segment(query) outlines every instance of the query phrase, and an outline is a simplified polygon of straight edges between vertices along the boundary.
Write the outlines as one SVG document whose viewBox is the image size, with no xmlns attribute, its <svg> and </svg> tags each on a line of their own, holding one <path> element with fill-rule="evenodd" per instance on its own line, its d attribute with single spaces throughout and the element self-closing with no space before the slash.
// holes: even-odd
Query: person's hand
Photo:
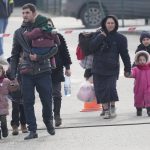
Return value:
<svg viewBox="0 0 150 150">
<path fill-rule="evenodd" d="M 68 70 L 65 70 L 65 75 L 67 76 L 71 76 L 71 72 L 69 68 Z"/>
<path fill-rule="evenodd" d="M 130 75 L 130 72 L 124 72 L 124 76 L 126 77 L 130 77 L 131 73 Z"/>
<path fill-rule="evenodd" d="M 107 36 L 105 32 L 103 31 L 100 33 L 106 37 Z"/>
<path fill-rule="evenodd" d="M 35 54 L 30 54 L 29 56 L 31 61 L 37 61 L 37 55 Z"/>
<path fill-rule="evenodd" d="M 8 87 L 8 88 L 10 92 L 14 92 L 18 90 L 20 88 L 19 85 L 18 81 L 19 80 L 15 79 L 11 81 L 10 82 L 10 83 Z"/>
<path fill-rule="evenodd" d="M 16 83 L 16 79 L 14 79 L 10 81 L 10 85 L 14 85 Z"/>
</svg>

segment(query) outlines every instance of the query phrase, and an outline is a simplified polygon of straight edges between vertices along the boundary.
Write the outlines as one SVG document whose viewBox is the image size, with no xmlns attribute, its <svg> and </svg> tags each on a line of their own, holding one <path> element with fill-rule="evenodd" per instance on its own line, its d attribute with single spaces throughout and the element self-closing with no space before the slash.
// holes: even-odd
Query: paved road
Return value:
<svg viewBox="0 0 150 150">
<path fill-rule="evenodd" d="M 51 136 L 46 132 L 45 127 L 42 121 L 41 114 L 41 104 L 37 94 L 35 108 L 38 126 L 39 130 L 38 129 L 39 138 L 34 140 L 24 141 L 23 139 L 26 134 L 19 134 L 19 136 L 12 136 L 10 131 L 9 137 L 0 141 L 0 150 L 26 150 L 24 149 L 33 150 L 33 149 L 40 150 L 40 149 L 47 150 L 49 149 L 54 150 L 91 150 L 95 150 L 99 149 L 102 150 L 106 149 L 113 150 L 149 150 L 150 142 L 149 143 L 150 135 L 150 130 L 149 126 L 150 122 L 150 118 L 146 114 L 145 109 L 142 117 L 136 117 L 135 110 L 133 106 L 133 79 L 125 79 L 120 73 L 120 78 L 118 81 L 118 89 L 120 100 L 117 105 L 117 112 L 118 116 L 114 119 L 104 120 L 99 116 L 100 112 L 90 112 L 84 113 L 79 111 L 83 108 L 83 103 L 76 98 L 76 94 L 80 85 L 83 80 L 83 70 L 79 65 L 75 55 L 75 49 L 77 44 L 78 34 L 72 33 L 68 34 L 64 34 L 72 57 L 73 62 L 72 69 L 72 95 L 69 97 L 63 97 L 62 112 L 63 124 L 60 128 L 56 129 L 56 136 Z M 75 26 L 82 27 L 80 22 L 73 22 L 72 18 L 60 18 L 58 17 L 53 19 L 56 25 L 60 27 L 64 22 L 70 27 L 75 28 Z M 126 35 L 128 39 L 129 43 L 129 51 L 132 62 L 134 55 L 134 51 L 139 41 L 137 35 Z M 21 24 L 21 18 L 17 17 L 11 17 L 7 32 L 13 34 L 14 30 Z M 12 35 L 11 37 L 5 38 L 5 55 L 6 57 L 10 56 L 11 47 L 12 39 Z M 10 121 L 10 116 L 8 116 L 8 125 Z M 123 66 L 121 64 L 121 70 L 123 70 Z M 10 114 L 11 112 L 11 105 L 10 107 Z M 9 129 L 11 129 L 10 126 L 9 124 Z"/>
</svg>

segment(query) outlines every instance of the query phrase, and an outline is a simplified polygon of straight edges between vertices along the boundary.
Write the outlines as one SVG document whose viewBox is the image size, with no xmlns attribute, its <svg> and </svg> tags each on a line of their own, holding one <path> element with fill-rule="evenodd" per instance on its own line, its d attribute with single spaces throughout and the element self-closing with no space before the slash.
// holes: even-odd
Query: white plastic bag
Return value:
<svg viewBox="0 0 150 150">
<path fill-rule="evenodd" d="M 77 98 L 82 101 L 85 102 L 89 102 L 93 101 L 94 98 L 95 100 L 95 93 L 94 89 L 93 84 L 92 85 L 89 81 L 85 81 L 85 82 L 81 84 L 80 88 L 77 94 Z"/>
<path fill-rule="evenodd" d="M 71 81 L 69 76 L 65 76 L 64 89 L 64 95 L 66 96 L 70 96 L 71 94 Z"/>
</svg>

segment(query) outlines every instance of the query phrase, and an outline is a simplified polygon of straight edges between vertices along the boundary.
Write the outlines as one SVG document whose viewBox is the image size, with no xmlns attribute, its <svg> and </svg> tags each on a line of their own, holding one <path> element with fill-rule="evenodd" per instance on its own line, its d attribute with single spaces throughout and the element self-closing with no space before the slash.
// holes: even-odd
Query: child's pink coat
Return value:
<svg viewBox="0 0 150 150">
<path fill-rule="evenodd" d="M 134 106 L 139 108 L 146 107 L 150 107 L 150 68 L 148 69 L 142 70 L 137 67 L 133 67 L 135 68 L 132 68 L 132 75 L 134 79 L 135 77 L 134 88 Z"/>
<path fill-rule="evenodd" d="M 8 96 L 7 98 L 9 92 L 8 87 L 10 83 L 10 81 L 6 78 L 4 78 L 2 83 L 0 83 L 0 115 L 8 115 L 9 113 L 8 109 L 9 110 L 8 100 Z"/>
</svg>

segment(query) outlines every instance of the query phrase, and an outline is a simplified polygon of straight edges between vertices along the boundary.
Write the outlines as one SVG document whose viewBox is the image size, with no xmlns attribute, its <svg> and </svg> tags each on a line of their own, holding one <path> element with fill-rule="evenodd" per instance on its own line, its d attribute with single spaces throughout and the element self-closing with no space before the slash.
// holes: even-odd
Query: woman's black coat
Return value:
<svg viewBox="0 0 150 150">
<path fill-rule="evenodd" d="M 96 74 L 103 75 L 114 75 L 118 77 L 119 75 L 119 70 L 120 66 L 119 59 L 119 55 L 120 55 L 124 64 L 124 71 L 126 72 L 130 72 L 131 68 L 130 58 L 128 52 L 127 45 L 127 41 L 126 37 L 121 34 L 117 32 L 118 28 L 118 21 L 115 16 L 107 16 L 102 20 L 101 25 L 101 29 L 106 35 L 105 37 L 102 33 L 97 34 L 96 32 L 96 36 L 91 40 L 90 45 L 90 49 L 92 50 L 93 48 L 94 55 L 92 72 Z M 109 32 L 107 30 L 106 26 L 106 22 L 108 18 L 113 18 L 113 19 L 115 23 L 115 27 L 113 31 Z"/>
<path fill-rule="evenodd" d="M 65 69 L 70 69 L 70 65 L 72 64 L 70 55 L 68 49 L 66 42 L 63 36 L 59 33 L 58 34 L 61 44 L 59 45 L 57 54 L 55 56 L 56 65 L 56 69 L 52 69 L 52 82 L 63 82 L 64 80 L 64 76 L 63 67 L 67 68 Z"/>
</svg>

